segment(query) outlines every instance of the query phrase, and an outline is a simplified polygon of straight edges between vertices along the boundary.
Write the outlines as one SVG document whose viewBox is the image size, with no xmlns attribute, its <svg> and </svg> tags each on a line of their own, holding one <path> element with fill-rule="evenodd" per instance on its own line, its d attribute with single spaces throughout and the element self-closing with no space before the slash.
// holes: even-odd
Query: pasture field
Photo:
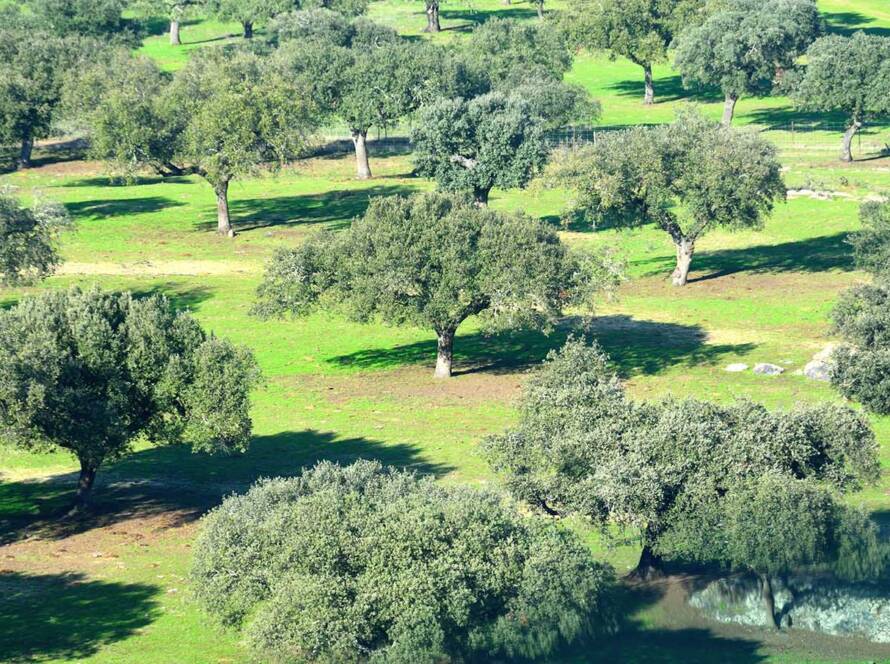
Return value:
<svg viewBox="0 0 890 664">
<path fill-rule="evenodd" d="M 259 477 L 294 474 L 322 459 L 346 462 L 365 457 L 435 475 L 443 482 L 497 486 L 478 450 L 479 441 L 514 421 L 514 402 L 528 373 L 584 322 L 573 316 L 550 334 L 517 333 L 486 337 L 470 321 L 457 333 L 454 379 L 434 382 L 435 336 L 428 330 L 356 324 L 323 312 L 303 320 L 261 321 L 248 315 L 264 262 L 277 247 L 297 243 L 318 228 L 340 229 L 364 211 L 371 197 L 431 189 L 433 183 L 412 176 L 411 157 L 403 140 L 371 143 L 372 181 L 356 181 L 350 152 L 328 151 L 273 174 L 235 182 L 229 190 L 236 238 L 216 236 L 213 190 L 199 178 L 144 178 L 124 184 L 62 143 L 40 145 L 35 169 L 0 174 L 0 184 L 27 198 L 42 196 L 66 204 L 76 225 L 63 239 L 64 267 L 37 288 L 62 288 L 74 284 L 165 294 L 217 334 L 254 349 L 265 378 L 253 401 L 255 439 L 246 455 L 222 458 L 139 444 L 132 454 L 99 470 L 93 517 L 71 521 L 58 518 L 73 490 L 76 463 L 64 453 L 28 453 L 0 448 L 0 659 L 47 662 L 234 663 L 248 660 L 235 635 L 216 628 L 194 605 L 186 577 L 198 517 L 228 493 L 244 490 Z M 689 286 L 677 290 L 668 282 L 674 255 L 670 240 L 655 228 L 563 232 L 578 248 L 614 247 L 627 261 L 628 277 L 613 300 L 601 302 L 588 328 L 609 354 L 634 396 L 646 399 L 672 394 L 723 401 L 747 397 L 777 408 L 840 399 L 832 389 L 795 373 L 832 340 L 828 315 L 839 292 L 867 278 L 853 267 L 847 236 L 858 228 L 859 203 L 890 189 L 890 157 L 880 150 L 890 139 L 890 125 L 873 124 L 853 165 L 839 163 L 841 117 L 799 114 L 784 97 L 740 101 L 737 122 L 767 129 L 782 151 L 791 196 L 759 231 L 713 232 L 699 242 Z M 890 662 L 890 649 L 858 642 L 717 626 L 703 621 L 682 603 L 683 579 L 673 578 L 662 587 L 626 590 L 631 621 L 617 637 L 564 657 L 572 662 Z M 671 121 L 680 105 L 693 102 L 716 118 L 723 102 L 711 93 L 688 93 L 668 64 L 656 68 L 657 105 L 642 107 L 642 73 L 630 62 L 582 53 L 569 75 L 604 104 L 600 128 Z M 194 17 L 183 23 L 183 48 L 169 47 L 161 20 L 140 51 L 172 69 L 184 64 L 190 51 L 236 40 L 239 27 Z M 443 40 L 458 39 L 469 27 L 494 15 L 536 20 L 532 4 L 497 0 L 443 2 Z M 821 0 L 830 28 L 890 34 L 890 9 L 883 0 Z M 492 207 L 526 212 L 557 224 L 568 193 L 534 184 L 528 191 L 495 191 Z M 890 525 L 890 418 L 873 417 L 885 472 L 881 483 L 851 498 Z M 424 24 L 422 4 L 405 0 L 372 2 L 371 17 L 418 37 Z M 636 562 L 634 547 L 611 548 L 576 523 L 596 553 L 624 572 Z M 774 362 L 788 369 L 777 378 L 725 372 L 733 362 Z M 3 291 L 1 304 L 8 306 L 34 288 Z"/>
</svg>

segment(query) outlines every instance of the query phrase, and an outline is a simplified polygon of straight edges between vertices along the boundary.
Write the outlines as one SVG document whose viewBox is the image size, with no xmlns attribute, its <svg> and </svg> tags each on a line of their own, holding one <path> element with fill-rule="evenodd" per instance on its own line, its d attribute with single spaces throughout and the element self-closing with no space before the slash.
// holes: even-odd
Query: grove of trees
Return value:
<svg viewBox="0 0 890 664">
<path fill-rule="evenodd" d="M 22 299 L 16 306 L 0 313 L 0 424 L 6 442 L 25 449 L 63 449 L 75 455 L 81 467 L 74 508 L 79 509 L 87 503 L 99 466 L 127 454 L 136 440 L 142 438 L 156 444 L 186 442 L 199 451 L 229 453 L 245 449 L 250 439 L 249 394 L 259 375 L 251 352 L 205 333 L 191 315 L 174 311 L 165 297 L 136 298 L 131 294 L 72 288 L 68 290 L 53 290 Z"/>
<path fill-rule="evenodd" d="M 775 146 L 753 132 L 735 130 L 709 121 L 689 110 L 681 112 L 674 124 L 648 128 L 634 128 L 606 135 L 594 145 L 566 152 L 554 165 L 549 176 L 558 183 L 571 187 L 577 193 L 568 216 L 595 226 L 632 227 L 651 222 L 670 236 L 676 248 L 677 262 L 672 278 L 675 286 L 686 286 L 697 240 L 714 227 L 741 228 L 759 227 L 776 202 L 785 200 L 786 191 Z"/>
<path fill-rule="evenodd" d="M 571 253 L 552 228 L 523 214 L 508 215 L 476 206 L 470 198 L 459 195 L 423 194 L 411 198 L 393 197 L 373 199 L 367 213 L 344 232 L 317 234 L 297 248 L 279 250 L 267 267 L 254 312 L 262 316 L 305 315 L 322 305 L 339 307 L 353 319 L 363 321 L 377 318 L 394 325 L 411 324 L 436 331 L 438 343 L 435 377 L 451 377 L 455 332 L 468 317 L 477 316 L 488 330 L 551 326 L 566 306 L 588 303 L 595 292 L 607 286 L 613 277 L 609 263 L 596 257 Z"/>
<path fill-rule="evenodd" d="M 254 651 L 274 661 L 384 662 L 433 662 L 533 659 L 549 656 L 561 646 L 611 629 L 615 621 L 607 598 L 613 575 L 611 568 L 595 562 L 574 535 L 549 521 L 525 518 L 505 507 L 499 494 L 467 488 L 447 488 L 405 472 L 386 470 L 375 462 L 361 461 L 345 467 L 323 462 L 296 478 L 263 480 L 246 494 L 229 498 L 209 514 L 196 544 L 191 576 L 199 601 L 224 624 L 241 628 Z"/>
</svg>

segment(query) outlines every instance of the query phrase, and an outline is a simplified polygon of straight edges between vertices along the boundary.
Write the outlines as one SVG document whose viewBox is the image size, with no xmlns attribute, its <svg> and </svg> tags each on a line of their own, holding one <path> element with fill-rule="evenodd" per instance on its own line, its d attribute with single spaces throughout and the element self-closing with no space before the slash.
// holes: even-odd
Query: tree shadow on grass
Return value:
<svg viewBox="0 0 890 664">
<path fill-rule="evenodd" d="M 870 25 L 874 22 L 874 19 L 861 13 L 852 11 L 836 12 L 826 12 L 821 12 L 827 24 L 830 32 L 849 36 L 853 33 L 859 31 L 878 36 L 890 36 L 890 28 Z"/>
<path fill-rule="evenodd" d="M 213 298 L 216 289 L 187 282 L 166 281 L 130 290 L 135 298 L 145 298 L 157 295 L 162 295 L 167 298 L 173 308 L 179 311 L 185 311 L 194 309 L 204 302 Z"/>
<path fill-rule="evenodd" d="M 160 614 L 159 605 L 155 598 L 160 591 L 158 587 L 146 584 L 110 582 L 87 579 L 84 575 L 75 573 L 34 575 L 10 572 L 0 572 L 0 652 L 3 661 L 81 660 L 94 654 L 103 646 L 124 640 L 153 622 Z"/>
<path fill-rule="evenodd" d="M 146 448 L 100 468 L 89 512 L 80 518 L 63 518 L 73 498 L 78 474 L 72 472 L 43 480 L 0 482 L 0 546 L 25 538 L 59 539 L 134 518 L 164 517 L 166 526 L 173 527 L 194 521 L 228 494 L 244 491 L 261 477 L 297 476 L 305 469 L 323 460 L 347 464 L 360 459 L 373 459 L 390 466 L 410 469 L 420 474 L 440 476 L 452 471 L 453 467 L 425 459 L 420 448 L 408 443 L 386 443 L 361 437 L 341 438 L 333 433 L 306 429 L 255 437 L 246 453 L 227 456 L 193 453 L 189 447 L 181 445 Z"/>
<path fill-rule="evenodd" d="M 388 158 L 398 156 L 405 156 L 411 154 L 412 150 L 410 138 L 402 136 L 395 136 L 368 140 L 368 150 L 370 159 L 379 158 Z M 354 156 L 354 145 L 350 139 L 335 139 L 318 146 L 309 156 L 329 159 L 342 158 L 346 156 Z"/>
<path fill-rule="evenodd" d="M 31 161 L 31 165 L 28 170 L 54 164 L 65 163 L 84 159 L 87 147 L 86 141 L 82 139 L 72 139 L 46 143 L 40 143 L 35 146 Z M 19 147 L 11 146 L 0 146 L 0 174 L 13 172 L 17 170 L 17 161 L 19 154 Z"/>
<path fill-rule="evenodd" d="M 454 348 L 455 375 L 484 371 L 492 373 L 514 373 L 541 363 L 550 351 L 560 348 L 572 334 L 588 334 L 601 345 L 622 377 L 657 374 L 674 365 L 716 364 L 725 354 L 741 355 L 755 350 L 753 344 L 719 345 L 707 344 L 707 333 L 700 326 L 637 320 L 625 315 L 597 316 L 589 326 L 581 327 L 581 319 L 570 318 L 549 334 L 527 330 L 491 335 L 476 332 L 457 335 Z M 434 364 L 436 356 L 436 341 L 432 339 L 392 348 L 363 350 L 329 359 L 330 363 L 364 369 L 387 369 L 405 365 Z"/>
<path fill-rule="evenodd" d="M 163 184 L 199 184 L 199 181 L 188 176 L 170 176 L 164 177 L 157 175 L 139 175 L 130 180 L 126 178 L 110 175 L 87 177 L 76 180 L 69 181 L 65 183 L 65 188 L 82 187 L 131 187 L 147 185 Z"/>
<path fill-rule="evenodd" d="M 689 90 L 683 86 L 682 77 L 678 75 L 674 75 L 666 77 L 659 78 L 654 81 L 657 104 L 685 100 L 700 103 L 713 103 L 725 101 L 722 92 L 714 88 L 706 88 L 696 87 Z M 608 87 L 616 91 L 619 96 L 643 97 L 644 87 L 642 68 L 639 79 L 631 79 L 615 82 Z"/>
<path fill-rule="evenodd" d="M 443 31 L 451 31 L 464 32 L 471 31 L 475 28 L 494 18 L 520 20 L 529 20 L 537 17 L 536 9 L 528 7 L 516 7 L 504 8 L 500 7 L 493 9 L 478 9 L 456 10 L 444 8 L 440 10 L 440 16 Z M 426 19 L 422 14 L 418 14 L 422 21 Z M 452 25 L 453 22 L 461 22 L 457 25 Z"/>
<path fill-rule="evenodd" d="M 276 227 L 288 227 L 302 225 L 327 224 L 328 228 L 337 229 L 348 227 L 353 219 L 364 214 L 372 198 L 380 196 L 409 195 L 415 191 L 414 187 L 403 185 L 382 184 L 363 188 L 337 190 L 314 194 L 242 200 L 234 199 L 230 201 L 233 227 L 240 233 Z M 197 223 L 198 230 L 208 231 L 216 228 L 216 220 Z"/>
<path fill-rule="evenodd" d="M 130 215 L 155 213 L 168 208 L 183 206 L 184 203 L 162 196 L 148 196 L 150 197 L 115 199 L 101 199 L 66 203 L 65 207 L 74 219 L 83 218 L 102 219 L 118 217 L 124 217 Z"/>
<path fill-rule="evenodd" d="M 827 112 L 805 111 L 792 105 L 786 105 L 777 107 L 757 109 L 746 113 L 745 117 L 750 123 L 761 126 L 770 130 L 790 130 L 793 122 L 796 132 L 802 133 L 818 131 L 836 133 L 841 134 L 849 123 L 849 116 L 844 113 L 835 111 Z M 861 132 L 868 133 L 872 127 L 887 126 L 888 117 L 871 117 Z M 838 149 L 842 138 L 838 136 Z"/>
</svg>

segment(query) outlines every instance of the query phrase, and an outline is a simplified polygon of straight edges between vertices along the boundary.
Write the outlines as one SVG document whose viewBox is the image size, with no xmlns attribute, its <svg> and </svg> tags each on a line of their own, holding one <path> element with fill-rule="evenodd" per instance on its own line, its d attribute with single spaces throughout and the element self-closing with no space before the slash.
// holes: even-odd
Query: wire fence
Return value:
<svg viewBox="0 0 890 664">
<path fill-rule="evenodd" d="M 816 122 L 806 123 L 792 123 L 785 125 L 746 125 L 760 133 L 771 142 L 777 146 L 784 156 L 803 156 L 815 154 L 836 155 L 841 153 L 843 135 L 847 129 L 845 125 Z M 628 128 L 626 127 L 596 127 L 572 126 L 550 132 L 547 137 L 548 143 L 552 148 L 569 148 L 595 144 L 605 136 Z M 858 132 L 852 144 L 854 158 L 861 159 L 880 156 L 890 156 L 890 126 L 877 125 L 865 127 Z"/>
</svg>

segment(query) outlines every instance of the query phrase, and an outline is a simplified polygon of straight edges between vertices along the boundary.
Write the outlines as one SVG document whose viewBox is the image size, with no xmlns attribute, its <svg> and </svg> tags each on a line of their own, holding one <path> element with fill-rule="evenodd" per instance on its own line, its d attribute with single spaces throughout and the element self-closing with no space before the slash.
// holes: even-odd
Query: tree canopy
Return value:
<svg viewBox="0 0 890 664">
<path fill-rule="evenodd" d="M 285 314 L 306 315 L 322 303 L 341 308 L 353 319 L 364 321 L 377 317 L 392 325 L 410 324 L 434 330 L 438 338 L 437 378 L 451 376 L 454 336 L 461 323 L 471 316 L 478 316 L 489 331 L 523 326 L 544 327 L 553 324 L 565 305 L 589 303 L 595 291 L 612 278 L 605 263 L 570 253 L 553 229 L 522 214 L 508 215 L 477 207 L 468 197 L 424 194 L 410 198 L 394 197 L 373 199 L 365 216 L 344 232 L 318 234 L 296 249 L 280 249 L 266 268 L 255 312 L 265 317 Z"/>
<path fill-rule="evenodd" d="M 523 517 L 507 509 L 498 494 L 465 488 L 447 488 L 404 472 L 383 469 L 377 462 L 361 461 L 343 468 L 324 461 L 298 478 L 262 480 L 245 495 L 229 497 L 206 517 L 196 545 L 191 575 L 198 599 L 209 612 L 225 624 L 241 629 L 253 650 L 275 661 L 309 660 L 323 662 L 433 662 L 541 658 L 580 637 L 610 630 L 614 620 L 605 597 L 614 576 L 609 568 L 595 562 L 575 536 L 553 524 Z"/>
<path fill-rule="evenodd" d="M 676 41 L 675 64 L 683 76 L 684 86 L 691 87 L 695 85 L 719 87 L 725 96 L 724 125 L 732 124 L 736 102 L 743 95 L 769 93 L 780 76 L 794 66 L 796 61 L 819 35 L 822 29 L 822 21 L 815 0 L 732 0 L 722 5 L 701 24 L 682 31 Z"/>
<path fill-rule="evenodd" d="M 305 87 L 282 59 L 261 57 L 245 51 L 210 50 L 197 55 L 170 79 L 151 61 L 124 55 L 87 72 L 71 85 L 68 104 L 89 130 L 92 155 L 109 161 L 127 175 L 147 166 L 165 175 L 194 172 L 202 176 L 214 189 L 217 199 L 217 231 L 225 235 L 233 235 L 228 206 L 228 187 L 233 179 L 257 172 L 260 167 L 280 165 L 304 153 L 320 117 L 313 101 L 305 96 Z"/>
<path fill-rule="evenodd" d="M 48 202 L 39 201 L 31 208 L 24 207 L 16 198 L 0 192 L 0 278 L 4 285 L 30 284 L 51 274 L 61 261 L 56 244 L 59 233 L 70 225 L 70 219 L 64 206 Z"/>
<path fill-rule="evenodd" d="M 645 85 L 644 104 L 654 104 L 655 96 L 652 68 L 654 64 L 666 61 L 669 48 L 680 29 L 701 18 L 706 0 L 601 0 L 594 2 L 587 0 L 570 0 L 561 22 L 569 43 L 578 48 L 607 50 L 613 57 L 624 57 L 644 69 Z"/>
<path fill-rule="evenodd" d="M 85 504 L 100 464 L 124 455 L 138 438 L 157 444 L 187 441 L 195 450 L 231 452 L 246 448 L 250 438 L 249 393 L 259 376 L 251 352 L 206 334 L 189 314 L 175 312 L 163 296 L 136 299 L 129 293 L 105 293 L 96 288 L 84 291 L 76 288 L 56 290 L 25 298 L 13 308 L 0 313 L 0 422 L 6 442 L 28 449 L 60 448 L 76 455 L 81 467 L 76 506 Z"/>
<path fill-rule="evenodd" d="M 660 551 L 670 552 L 662 538 L 678 523 L 680 506 L 707 495 L 707 503 L 739 483 L 772 471 L 793 479 L 821 482 L 841 492 L 854 491 L 879 478 L 876 440 L 866 420 L 854 411 L 830 405 L 798 409 L 790 412 L 772 412 L 746 400 L 730 406 L 670 398 L 653 402 L 634 402 L 627 397 L 606 356 L 597 347 L 576 339 L 549 357 L 544 367 L 528 382 L 521 400 L 518 426 L 485 442 L 487 456 L 514 496 L 551 514 L 579 514 L 601 527 L 607 536 L 614 536 L 613 526 L 641 541 L 643 549 L 636 573 L 646 577 L 661 567 Z"/>
<path fill-rule="evenodd" d="M 709 121 L 692 111 L 683 111 L 672 125 L 635 128 L 604 135 L 595 145 L 564 152 L 551 169 L 550 178 L 575 190 L 576 197 L 567 217 L 584 223 L 625 227 L 653 223 L 671 237 L 677 250 L 677 265 L 672 277 L 676 286 L 686 285 L 697 239 L 715 227 L 740 228 L 759 227 L 776 202 L 784 200 L 786 192 L 775 147 L 752 131 L 731 129 Z"/>
<path fill-rule="evenodd" d="M 244 38 L 249 40 L 253 37 L 255 24 L 262 22 L 267 22 L 277 15 L 294 9 L 297 2 L 293 0 L 206 0 L 205 5 L 208 10 L 222 20 L 236 21 L 242 25 Z"/>
<path fill-rule="evenodd" d="M 35 24 L 41 28 L 60 36 L 88 36 L 121 39 L 126 37 L 128 22 L 122 16 L 127 6 L 126 0 L 28 0 L 27 11 L 33 16 Z"/>
<path fill-rule="evenodd" d="M 852 139 L 870 116 L 890 112 L 890 37 L 869 35 L 863 32 L 858 32 L 849 37 L 837 35 L 825 36 L 814 42 L 807 52 L 803 72 L 792 87 L 794 100 L 804 110 L 827 112 L 838 112 L 845 115 L 849 124 L 844 137 L 841 158 L 845 161 L 852 161 Z"/>
</svg>

